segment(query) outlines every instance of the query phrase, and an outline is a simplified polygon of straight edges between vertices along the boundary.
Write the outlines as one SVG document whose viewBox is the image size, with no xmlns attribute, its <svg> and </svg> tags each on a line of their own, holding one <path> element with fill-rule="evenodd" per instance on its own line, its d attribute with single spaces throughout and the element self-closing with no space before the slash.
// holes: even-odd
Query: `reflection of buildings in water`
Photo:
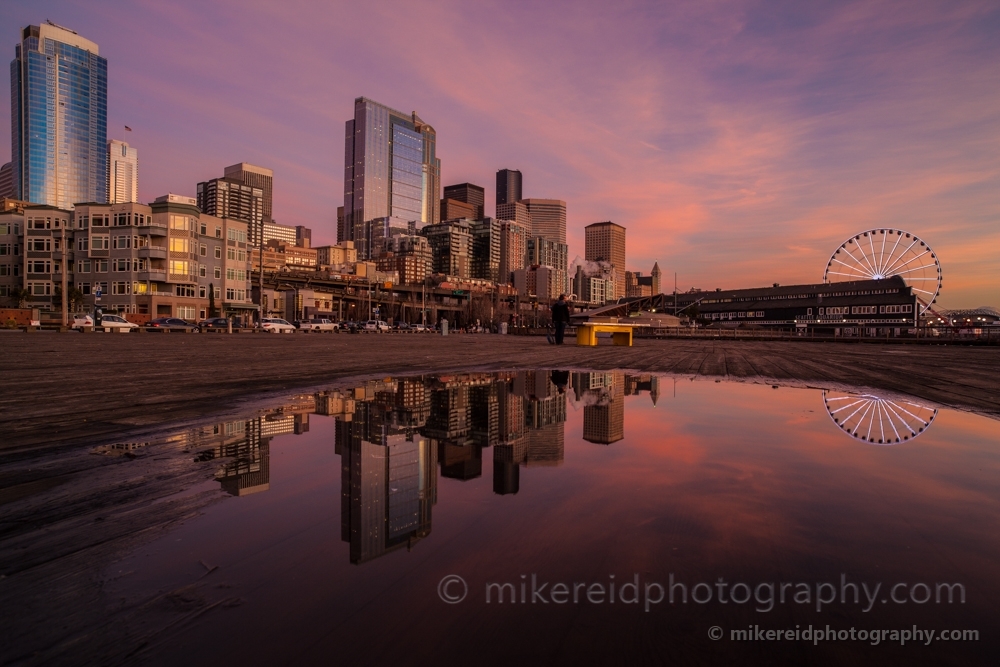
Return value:
<svg viewBox="0 0 1000 667">
<path fill-rule="evenodd" d="M 519 492 L 519 476 L 520 466 L 526 452 L 525 439 L 521 438 L 518 442 L 510 442 L 495 446 L 493 453 L 493 492 L 500 495 L 515 494 Z"/>
<path fill-rule="evenodd" d="M 536 429 L 532 429 L 527 432 L 527 444 L 524 464 L 528 466 L 538 465 L 547 466 L 556 466 L 561 465 L 564 459 L 564 423 L 549 424 Z M 563 398 L 563 408 L 565 408 L 565 395 Z"/>
<path fill-rule="evenodd" d="M 471 435 L 474 442 L 481 447 L 489 447 L 499 443 L 500 433 L 500 391 L 498 382 L 490 382 L 489 384 L 474 386 L 469 389 L 471 420 Z"/>
<path fill-rule="evenodd" d="M 337 450 L 341 457 L 342 483 L 341 495 L 342 523 L 342 539 L 350 543 L 350 558 L 352 563 L 363 563 L 403 547 L 410 547 L 431 532 L 431 507 L 436 501 L 437 453 L 430 439 L 408 429 L 401 430 L 391 426 L 395 411 L 386 407 L 394 405 L 398 387 L 393 386 L 390 391 L 368 391 L 371 387 L 365 388 L 363 400 L 358 400 L 359 391 L 353 392 L 354 410 L 351 422 L 338 420 L 336 431 Z"/>
<path fill-rule="evenodd" d="M 578 401 L 584 401 L 583 428 L 583 440 L 597 444 L 610 444 L 624 438 L 624 412 L 625 374 L 621 372 L 609 372 L 607 373 L 579 373 L 573 388 Z"/>
<path fill-rule="evenodd" d="M 653 405 L 655 406 L 660 395 L 659 384 L 659 378 L 654 375 L 633 375 L 625 374 L 625 395 L 638 395 L 645 391 L 649 392 Z"/>
<path fill-rule="evenodd" d="M 823 390 L 823 400 L 828 414 L 835 424 L 850 436 L 872 444 L 893 445 L 919 437 L 931 424 L 939 413 L 936 408 L 919 403 L 913 398 L 901 396 L 847 393 L 842 391 Z"/>
<path fill-rule="evenodd" d="M 465 481 L 479 477 L 482 473 L 482 448 L 477 445 L 455 445 L 441 440 L 438 444 L 438 457 L 441 467 L 441 473 L 443 477 L 461 480 Z"/>
<path fill-rule="evenodd" d="M 211 448 L 199 452 L 196 461 L 225 460 L 216 472 L 215 477 L 224 491 L 236 497 L 269 490 L 269 438 L 262 436 L 264 416 L 252 419 L 226 422 L 195 430 L 191 435 L 199 446 L 207 445 Z"/>
</svg>

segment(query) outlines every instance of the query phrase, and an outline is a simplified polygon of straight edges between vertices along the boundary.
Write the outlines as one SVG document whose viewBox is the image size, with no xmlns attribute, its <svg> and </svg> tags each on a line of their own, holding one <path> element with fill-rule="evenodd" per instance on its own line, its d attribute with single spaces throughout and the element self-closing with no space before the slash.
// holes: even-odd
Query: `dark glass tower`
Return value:
<svg viewBox="0 0 1000 667">
<path fill-rule="evenodd" d="M 463 183 L 461 184 L 446 186 L 444 190 L 443 198 L 465 203 L 475 207 L 472 219 L 479 220 L 484 218 L 485 188 L 469 183 Z"/>
<path fill-rule="evenodd" d="M 49 22 L 38 26 L 28 26 L 22 30 L 22 40 L 15 48 L 15 57 L 10 66 L 11 77 L 12 171 L 14 190 L 18 199 L 70 209 L 78 202 L 107 202 L 108 157 L 107 144 L 107 60 L 98 55 L 98 46 L 73 31 Z"/>
<path fill-rule="evenodd" d="M 522 200 L 522 174 L 519 170 L 502 169 L 497 172 L 496 181 L 496 204 L 499 205 L 516 202 Z"/>
</svg>

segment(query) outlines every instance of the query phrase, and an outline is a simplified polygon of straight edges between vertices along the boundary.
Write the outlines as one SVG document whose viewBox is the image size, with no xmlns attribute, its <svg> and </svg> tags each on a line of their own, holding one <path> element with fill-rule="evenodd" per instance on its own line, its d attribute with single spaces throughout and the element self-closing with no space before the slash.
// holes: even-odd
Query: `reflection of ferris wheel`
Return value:
<svg viewBox="0 0 1000 667">
<path fill-rule="evenodd" d="M 835 424 L 854 438 L 874 444 L 889 445 L 906 441 L 919 435 L 929 427 L 936 417 L 938 409 L 914 402 L 912 398 L 882 397 L 871 394 L 852 394 L 834 391 L 823 391 L 823 398 L 828 413 Z"/>
<path fill-rule="evenodd" d="M 942 283 L 942 269 L 936 255 L 926 243 L 914 235 L 897 229 L 872 229 L 849 238 L 833 253 L 826 268 L 823 279 L 825 283 L 861 280 L 878 280 L 899 276 L 911 287 L 921 304 L 921 314 L 927 310 L 939 294 Z"/>
</svg>

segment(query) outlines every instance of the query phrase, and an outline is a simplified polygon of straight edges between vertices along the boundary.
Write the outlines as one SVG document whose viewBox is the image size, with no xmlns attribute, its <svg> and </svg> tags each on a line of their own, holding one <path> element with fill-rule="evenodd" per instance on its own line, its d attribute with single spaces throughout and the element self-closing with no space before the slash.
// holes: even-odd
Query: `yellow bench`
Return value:
<svg viewBox="0 0 1000 667">
<path fill-rule="evenodd" d="M 618 346 L 632 346 L 633 331 L 634 325 L 610 323 L 585 322 L 576 325 L 577 346 L 597 346 L 597 333 L 612 333 L 613 345 Z"/>
</svg>

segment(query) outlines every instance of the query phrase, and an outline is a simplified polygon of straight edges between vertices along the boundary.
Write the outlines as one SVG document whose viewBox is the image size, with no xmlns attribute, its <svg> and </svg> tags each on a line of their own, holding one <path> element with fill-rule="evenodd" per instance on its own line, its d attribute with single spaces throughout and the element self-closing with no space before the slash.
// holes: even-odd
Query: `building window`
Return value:
<svg viewBox="0 0 1000 667">
<path fill-rule="evenodd" d="M 191 231 L 191 219 L 186 216 L 174 215 L 169 215 L 169 227 L 172 229 L 187 231 Z"/>
<path fill-rule="evenodd" d="M 199 269 L 199 273 L 200 277 L 206 277 L 207 267 L 204 265 L 200 265 Z"/>
<path fill-rule="evenodd" d="M 170 260 L 169 265 L 169 273 L 173 275 L 183 275 L 185 276 L 190 274 L 190 266 L 189 262 L 181 260 Z"/>
<path fill-rule="evenodd" d="M 215 231 L 215 237 L 221 239 L 222 237 L 222 227 L 220 226 L 216 226 Z"/>
<path fill-rule="evenodd" d="M 207 256 L 207 247 L 205 244 L 201 244 L 200 247 L 200 256 L 205 257 Z"/>
<path fill-rule="evenodd" d="M 215 258 L 217 259 L 222 259 L 221 246 L 216 246 L 214 250 Z"/>
<path fill-rule="evenodd" d="M 175 306 L 176 316 L 182 319 L 190 320 L 195 318 L 196 308 L 195 306 Z"/>
<path fill-rule="evenodd" d="M 202 298 L 206 298 L 206 296 L 207 288 L 204 286 L 200 286 L 199 289 L 199 297 Z"/>
<path fill-rule="evenodd" d="M 171 237 L 169 240 L 169 249 L 171 252 L 188 253 L 190 252 L 190 246 L 189 239 L 183 238 Z"/>
<path fill-rule="evenodd" d="M 221 279 L 221 267 L 215 267 L 214 270 L 214 278 L 217 279 Z"/>
</svg>

